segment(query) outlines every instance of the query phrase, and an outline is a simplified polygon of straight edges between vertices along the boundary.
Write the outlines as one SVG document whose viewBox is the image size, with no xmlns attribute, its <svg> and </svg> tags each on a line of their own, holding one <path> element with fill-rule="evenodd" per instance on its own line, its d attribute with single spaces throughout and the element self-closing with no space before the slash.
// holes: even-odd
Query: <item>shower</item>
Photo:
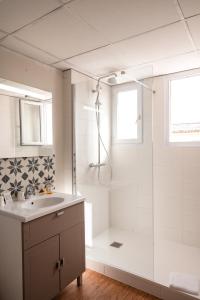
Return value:
<svg viewBox="0 0 200 300">
<path fill-rule="evenodd" d="M 153 90 L 147 85 L 140 81 L 136 79 L 131 78 L 127 75 L 125 71 L 120 71 L 119 74 L 115 72 L 104 76 L 99 77 L 97 81 L 96 88 L 97 89 L 91 91 L 96 94 L 95 107 L 94 112 L 95 110 L 96 119 L 96 123 L 98 135 L 98 162 L 96 163 L 90 163 L 89 166 L 91 168 L 98 168 L 98 179 L 100 182 L 100 173 L 101 167 L 105 167 L 107 163 L 102 163 L 101 160 L 101 144 L 106 154 L 108 160 L 108 164 L 110 168 L 110 178 L 112 181 L 112 166 L 110 156 L 104 142 L 102 138 L 100 127 L 101 115 L 100 117 L 101 112 L 100 108 L 102 104 L 100 100 L 100 94 L 102 89 L 100 84 L 102 80 L 111 86 L 112 86 L 120 84 L 124 82 L 124 80 L 128 81 L 132 81 L 151 91 L 152 93 L 156 92 Z"/>
<path fill-rule="evenodd" d="M 140 72 L 137 73 L 137 79 L 133 79 L 134 75 L 132 70 L 127 70 L 123 77 L 118 71 L 97 79 L 80 75 L 75 82 L 73 98 L 75 107 L 74 114 L 75 125 L 74 130 L 75 149 L 76 191 L 86 197 L 85 208 L 86 255 L 88 267 L 109 276 L 110 274 L 116 278 L 125 278 L 126 282 L 132 282 L 135 275 L 139 278 L 144 278 L 146 287 L 146 279 L 153 284 L 151 291 L 168 293 L 168 286 L 171 272 L 182 272 L 200 277 L 198 262 L 200 258 L 199 225 L 199 205 L 198 200 L 199 186 L 198 182 L 199 166 L 198 161 L 200 153 L 198 147 L 173 146 L 166 143 L 166 121 L 168 121 L 168 113 L 165 100 L 166 87 L 169 80 L 174 79 L 174 75 L 153 78 L 153 68 L 151 77 L 139 81 Z M 112 164 L 112 180 L 110 180 L 110 164 Z M 109 158 L 107 160 L 105 148 Z"/>
<path fill-rule="evenodd" d="M 112 74 L 107 76 L 99 77 L 99 79 L 97 81 L 96 89 L 91 91 L 96 94 L 95 109 L 96 123 L 98 135 L 98 162 L 96 163 L 90 163 L 89 166 L 90 168 L 94 168 L 94 167 L 98 168 L 98 179 L 100 182 L 100 173 L 101 167 L 105 167 L 106 165 L 106 163 L 102 163 L 101 160 L 101 144 L 107 156 L 108 163 L 110 170 L 110 179 L 112 179 L 112 168 L 110 156 L 103 140 L 101 134 L 100 125 L 101 113 L 100 108 L 102 104 L 100 100 L 100 96 L 101 88 L 100 84 L 101 80 L 107 78 L 108 76 L 108 82 L 113 84 L 117 84 L 117 79 L 116 81 L 117 74 L 115 73 Z M 109 81 L 113 80 L 112 81 L 112 82 Z"/>
</svg>

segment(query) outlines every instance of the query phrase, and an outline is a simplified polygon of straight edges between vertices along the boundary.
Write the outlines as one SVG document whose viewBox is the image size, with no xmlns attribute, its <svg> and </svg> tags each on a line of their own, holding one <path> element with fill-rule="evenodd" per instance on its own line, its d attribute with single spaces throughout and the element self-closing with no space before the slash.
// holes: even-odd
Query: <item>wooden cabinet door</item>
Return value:
<svg viewBox="0 0 200 300">
<path fill-rule="evenodd" d="M 33 247 L 28 250 L 24 251 L 24 296 L 25 300 L 49 300 L 56 296 L 59 292 L 59 271 L 57 262 L 59 261 L 59 234 Z"/>
<path fill-rule="evenodd" d="M 74 226 L 60 234 L 60 249 L 61 269 L 60 273 L 61 285 L 61 289 L 62 289 L 68 284 L 75 279 L 85 271 L 85 250 L 84 227 L 84 223 L 81 223 Z"/>
</svg>

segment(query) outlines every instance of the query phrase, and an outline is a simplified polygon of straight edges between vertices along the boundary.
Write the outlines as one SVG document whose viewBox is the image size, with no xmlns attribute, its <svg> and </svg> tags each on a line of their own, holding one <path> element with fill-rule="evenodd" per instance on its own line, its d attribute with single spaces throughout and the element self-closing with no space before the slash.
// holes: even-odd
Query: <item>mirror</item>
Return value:
<svg viewBox="0 0 200 300">
<path fill-rule="evenodd" d="M 32 145 L 52 145 L 52 105 L 51 101 L 36 101 L 20 100 L 20 138 L 22 146 L 27 145 L 25 146 Z"/>
<path fill-rule="evenodd" d="M 47 94 L 43 94 L 41 90 L 41 95 L 46 95 L 41 100 L 40 94 L 37 89 L 37 98 L 26 97 L 28 95 L 19 95 L 19 87 L 17 87 L 18 91 L 16 96 L 8 91 L 1 89 L 1 82 L 0 85 L 0 138 L 1 136 L 0 145 L 0 158 L 22 157 L 41 156 L 53 155 L 53 141 L 52 118 L 52 97 L 51 93 L 43 92 Z M 30 86 L 28 91 L 31 91 Z M 23 90 L 24 92 L 24 85 Z"/>
</svg>

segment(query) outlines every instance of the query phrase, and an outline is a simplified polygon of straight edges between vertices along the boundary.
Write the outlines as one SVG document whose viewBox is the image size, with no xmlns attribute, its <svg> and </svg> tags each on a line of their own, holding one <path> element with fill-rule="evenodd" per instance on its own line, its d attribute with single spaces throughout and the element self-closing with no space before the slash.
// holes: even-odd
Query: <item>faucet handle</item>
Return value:
<svg viewBox="0 0 200 300">
<path fill-rule="evenodd" d="M 11 203 L 13 201 L 10 191 L 4 191 L 3 193 L 4 201 L 6 204 L 9 203 Z"/>
</svg>

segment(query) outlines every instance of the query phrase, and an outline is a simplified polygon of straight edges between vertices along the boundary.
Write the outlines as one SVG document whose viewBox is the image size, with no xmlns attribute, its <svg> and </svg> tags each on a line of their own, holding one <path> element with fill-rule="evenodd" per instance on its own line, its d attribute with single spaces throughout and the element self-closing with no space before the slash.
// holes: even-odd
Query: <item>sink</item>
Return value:
<svg viewBox="0 0 200 300">
<path fill-rule="evenodd" d="M 57 205 L 63 202 L 64 200 L 64 198 L 56 197 L 52 197 L 50 198 L 45 198 L 33 200 L 28 200 L 27 202 L 23 203 L 21 207 L 25 209 L 35 209 L 44 208 Z"/>
</svg>

